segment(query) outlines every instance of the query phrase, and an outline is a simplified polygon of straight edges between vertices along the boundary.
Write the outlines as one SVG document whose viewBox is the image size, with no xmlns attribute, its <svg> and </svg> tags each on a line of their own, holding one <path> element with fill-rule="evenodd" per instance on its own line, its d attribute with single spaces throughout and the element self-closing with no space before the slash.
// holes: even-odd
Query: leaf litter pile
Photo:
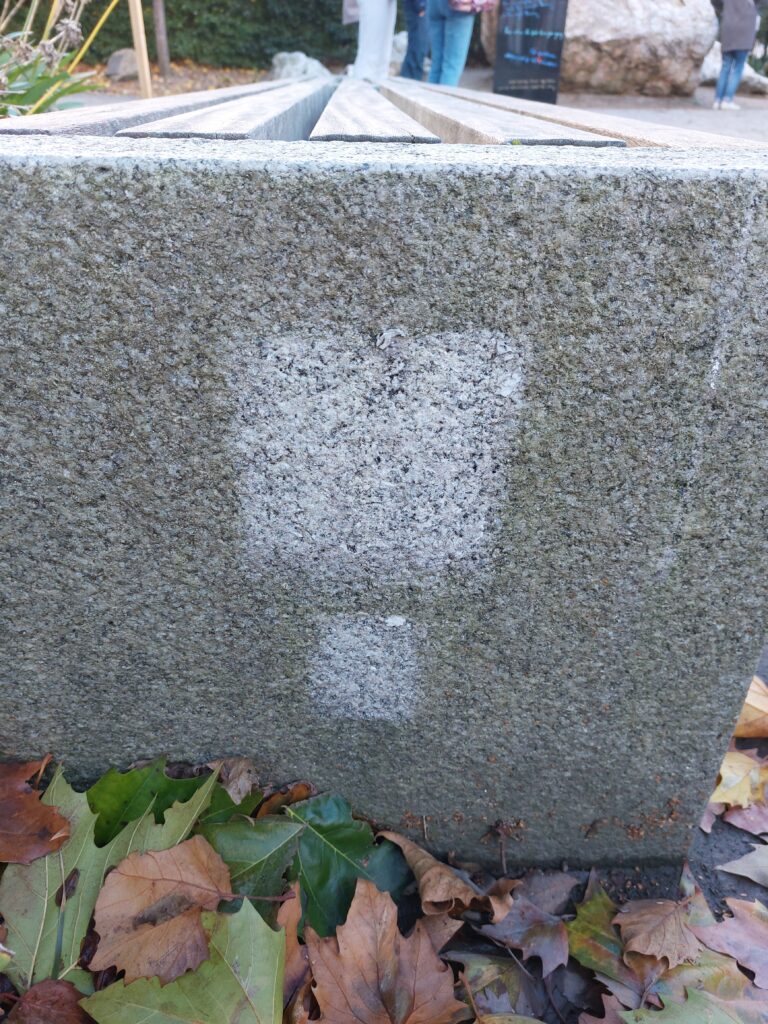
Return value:
<svg viewBox="0 0 768 1024">
<path fill-rule="evenodd" d="M 85 792 L 76 792 L 47 761 L 0 766 L 0 1020 L 15 1024 L 451 1024 L 474 1021 L 480 1024 L 640 1024 L 768 1024 L 768 909 L 759 901 L 727 899 L 728 913 L 718 921 L 688 868 L 683 873 L 678 899 L 633 900 L 618 907 L 592 873 L 587 882 L 563 872 L 531 872 L 515 878 L 494 878 L 476 865 L 443 862 L 394 831 L 377 832 L 338 796 L 318 794 L 306 781 L 277 789 L 259 786 L 251 763 L 240 757 L 194 769 L 153 762 L 123 773 L 112 770 Z M 759 756 L 759 740 L 768 736 L 768 688 L 756 678 L 702 827 L 706 832 L 718 816 L 755 837 L 753 852 L 720 868 L 768 887 L 768 758 Z"/>
</svg>

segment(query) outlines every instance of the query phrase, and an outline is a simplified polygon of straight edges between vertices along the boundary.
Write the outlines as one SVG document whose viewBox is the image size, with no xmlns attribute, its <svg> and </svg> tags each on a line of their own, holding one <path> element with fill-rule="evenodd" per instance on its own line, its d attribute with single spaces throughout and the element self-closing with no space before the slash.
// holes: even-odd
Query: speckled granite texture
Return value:
<svg viewBox="0 0 768 1024">
<path fill-rule="evenodd" d="M 716 769 L 765 635 L 767 420 L 765 258 L 768 247 L 768 160 L 759 152 L 388 146 L 65 139 L 5 139 L 0 147 L 0 208 L 3 212 L 2 355 L 2 691 L 5 753 L 30 756 L 51 749 L 80 777 L 160 751 L 187 758 L 249 753 L 272 779 L 308 776 L 390 826 L 420 829 L 424 814 L 433 846 L 491 859 L 496 846 L 481 839 L 497 818 L 514 825 L 510 863 L 664 860 L 681 856 Z"/>
</svg>

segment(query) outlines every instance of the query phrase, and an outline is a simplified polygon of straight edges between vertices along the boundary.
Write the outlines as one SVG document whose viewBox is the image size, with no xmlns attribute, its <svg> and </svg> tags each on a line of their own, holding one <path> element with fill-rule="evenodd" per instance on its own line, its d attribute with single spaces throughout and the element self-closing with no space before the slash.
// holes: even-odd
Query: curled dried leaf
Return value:
<svg viewBox="0 0 768 1024">
<path fill-rule="evenodd" d="M 665 899 L 636 901 L 625 905 L 612 921 L 620 928 L 624 946 L 623 959 L 628 963 L 628 955 L 634 953 L 666 961 L 671 969 L 682 963 L 694 961 L 701 948 L 701 944 L 689 926 L 689 900 L 678 902 Z"/>
</svg>

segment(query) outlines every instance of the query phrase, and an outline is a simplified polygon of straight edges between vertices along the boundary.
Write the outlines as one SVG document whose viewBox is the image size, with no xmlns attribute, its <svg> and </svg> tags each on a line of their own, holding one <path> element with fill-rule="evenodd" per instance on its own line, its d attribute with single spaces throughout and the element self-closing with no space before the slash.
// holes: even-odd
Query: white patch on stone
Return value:
<svg viewBox="0 0 768 1024">
<path fill-rule="evenodd" d="M 310 663 L 309 694 L 315 709 L 338 718 L 402 722 L 413 717 L 420 699 L 419 671 L 417 649 L 421 631 L 399 615 L 385 619 L 362 615 L 353 616 L 341 615 L 326 621 L 325 631 Z M 391 628 L 390 618 L 403 620 L 398 629 Z"/>
<path fill-rule="evenodd" d="M 372 579 L 385 583 L 438 574 L 451 564 L 471 560 L 474 573 L 487 561 L 506 492 L 505 464 L 513 444 L 525 386 L 523 343 L 495 333 L 446 334 L 412 338 L 399 328 L 380 332 L 378 342 L 309 336 L 264 340 L 256 353 L 249 353 L 231 378 L 240 404 L 236 424 L 237 465 L 248 558 L 258 573 L 296 571 L 317 581 Z"/>
<path fill-rule="evenodd" d="M 385 625 L 390 628 L 397 628 L 406 625 L 407 621 L 405 617 L 398 615 L 391 615 L 385 619 Z"/>
</svg>

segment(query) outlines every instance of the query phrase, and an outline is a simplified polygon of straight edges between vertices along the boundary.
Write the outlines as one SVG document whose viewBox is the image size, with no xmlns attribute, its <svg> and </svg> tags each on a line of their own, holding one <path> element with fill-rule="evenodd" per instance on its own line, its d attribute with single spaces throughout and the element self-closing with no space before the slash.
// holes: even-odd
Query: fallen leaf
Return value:
<svg viewBox="0 0 768 1024">
<path fill-rule="evenodd" d="M 505 946 L 522 950 L 524 959 L 537 955 L 542 961 L 543 976 L 547 977 L 559 966 L 567 963 L 569 952 L 568 933 L 562 920 L 558 917 L 544 912 L 524 897 L 519 896 L 515 898 L 511 911 L 499 923 L 476 929 L 483 935 Z"/>
<path fill-rule="evenodd" d="M 679 902 L 663 899 L 634 901 L 623 906 L 612 922 L 619 927 L 624 944 L 624 958 L 627 963 L 627 954 L 634 953 L 666 960 L 670 969 L 681 963 L 694 961 L 701 947 L 700 943 L 688 926 L 689 909 L 687 900 Z"/>
<path fill-rule="evenodd" d="M 724 918 L 722 922 L 710 927 L 700 927 L 695 929 L 696 936 L 709 948 L 732 957 L 754 974 L 755 984 L 761 988 L 768 988 L 768 910 L 760 901 L 751 902 L 735 899 L 726 899 L 726 903 L 733 914 L 731 918 Z"/>
<path fill-rule="evenodd" d="M 756 751 L 729 750 L 725 757 L 720 768 L 719 783 L 711 798 L 711 802 L 725 804 L 729 807 L 749 807 L 752 803 L 763 801 L 766 782 L 768 782 L 768 765 L 758 757 Z"/>
<path fill-rule="evenodd" d="M 599 1018 L 585 1013 L 580 1016 L 579 1020 L 579 1024 L 623 1024 L 623 1018 L 619 1016 L 620 1012 L 624 1009 L 621 1003 L 613 995 L 602 995 L 603 1007 L 603 1016 Z"/>
<path fill-rule="evenodd" d="M 69 836 L 70 829 L 68 820 L 54 807 L 41 802 L 39 792 L 27 784 L 29 779 L 42 773 L 48 763 L 49 757 L 37 762 L 0 764 L 0 862 L 27 864 L 59 849 Z"/>
<path fill-rule="evenodd" d="M 768 738 L 768 687 L 764 681 L 757 676 L 753 676 L 746 700 L 739 718 L 734 734 L 738 738 Z"/>
<path fill-rule="evenodd" d="M 523 896 L 540 909 L 547 913 L 560 916 L 564 913 L 570 900 L 571 891 L 580 883 L 578 879 L 566 873 L 555 871 L 543 871 L 535 870 L 529 872 L 519 880 L 518 885 L 515 889 L 515 899 Z"/>
<path fill-rule="evenodd" d="M 258 776 L 254 765 L 251 759 L 244 757 L 234 757 L 226 759 L 209 762 L 208 767 L 219 772 L 219 780 L 221 785 L 235 805 L 241 804 L 251 793 L 254 788 L 258 786 Z"/>
<path fill-rule="evenodd" d="M 753 845 L 752 852 L 738 859 L 718 867 L 719 870 L 748 878 L 763 886 L 768 887 L 768 845 Z"/>
<path fill-rule="evenodd" d="M 157 823 L 162 822 L 164 813 L 177 802 L 186 802 L 200 789 L 204 786 L 210 777 L 202 776 L 184 779 L 170 778 L 166 772 L 166 758 L 160 758 L 141 768 L 123 772 L 112 769 L 99 779 L 86 793 L 90 809 L 98 816 L 95 831 L 96 845 L 104 845 L 110 841 L 130 822 L 139 819 L 151 808 Z"/>
<path fill-rule="evenodd" d="M 256 817 L 261 818 L 275 813 L 282 808 L 308 799 L 317 795 L 317 789 L 313 784 L 307 781 L 298 781 L 279 788 L 271 793 L 266 794 L 258 810 Z"/>
<path fill-rule="evenodd" d="M 447 914 L 429 916 L 422 919 L 422 926 L 430 937 L 435 952 L 440 953 L 456 934 L 464 926 L 464 922 L 451 917 Z"/>
<path fill-rule="evenodd" d="M 243 901 L 240 911 L 233 914 L 203 914 L 203 926 L 209 938 L 210 956 L 197 969 L 162 987 L 158 978 L 138 980 L 128 985 L 120 980 L 84 1000 L 82 1004 L 98 1024 L 244 1024 L 281 1024 L 282 1008 L 284 938 L 282 933 L 273 931 L 263 920 L 248 901 Z"/>
<path fill-rule="evenodd" d="M 463 878 L 451 867 L 441 862 L 413 842 L 395 832 L 385 831 L 378 834 L 400 847 L 417 881 L 423 910 L 426 915 L 449 913 L 457 917 L 469 909 L 490 912 L 493 923 L 502 920 L 512 907 L 511 891 L 516 883 L 511 880 L 501 880 L 505 886 L 484 892 Z"/>
<path fill-rule="evenodd" d="M 359 879 L 345 924 L 337 929 L 336 937 L 321 938 L 310 928 L 305 929 L 310 961 L 315 983 L 315 995 L 326 1024 L 448 1024 L 471 1017 L 466 1005 L 455 999 L 452 972 L 438 957 L 426 932 L 418 922 L 412 934 L 405 939 L 397 930 L 397 908 L 388 894 L 379 892 L 371 882 Z"/>
<path fill-rule="evenodd" d="M 72 984 L 66 981 L 48 979 L 35 985 L 22 995 L 7 1018 L 10 1024 L 87 1024 L 92 1018 L 78 1005 L 83 996 Z"/>
<path fill-rule="evenodd" d="M 712 828 L 716 819 L 722 815 L 726 808 L 725 803 L 716 803 L 710 802 L 704 812 L 699 824 L 700 829 L 707 835 L 711 834 Z"/>
<path fill-rule="evenodd" d="M 729 1008 L 729 1004 L 721 1002 L 707 993 L 690 990 L 685 1004 L 668 1004 L 661 1012 L 646 1010 L 627 1011 L 620 1014 L 620 1020 L 626 1024 L 745 1024 L 734 1007 Z"/>
<path fill-rule="evenodd" d="M 734 959 L 708 949 L 703 949 L 694 964 L 682 964 L 670 971 L 666 972 L 653 983 L 650 992 L 664 1003 L 684 1001 L 686 989 L 697 989 L 726 1000 L 756 996 L 760 992 L 739 968 Z"/>
<path fill-rule="evenodd" d="M 399 849 L 390 842 L 374 843 L 372 830 L 366 822 L 353 819 L 349 803 L 338 796 L 323 795 L 283 808 L 287 817 L 306 826 L 300 835 L 298 852 L 292 870 L 293 876 L 298 878 L 306 904 L 306 920 L 317 933 L 324 936 L 333 934 L 337 925 L 343 922 L 354 894 L 356 881 L 361 877 L 373 882 L 380 890 L 390 892 L 397 896 L 411 880 L 411 874 Z"/>
<path fill-rule="evenodd" d="M 487 1015 L 515 1014 L 542 1016 L 550 1002 L 543 985 L 536 979 L 515 959 L 509 956 L 496 956 L 461 950 L 453 950 L 446 954 L 446 959 L 461 964 L 464 984 L 469 987 L 478 1010 Z M 424 918 L 424 925 L 430 919 Z"/>
<path fill-rule="evenodd" d="M 93 972 L 114 966 L 125 972 L 126 983 L 141 977 L 158 976 L 163 983 L 168 983 L 188 970 L 194 970 L 209 954 L 201 922 L 201 909 L 214 910 L 222 899 L 232 898 L 229 871 L 220 857 L 203 837 L 195 836 L 170 849 L 157 852 L 133 853 L 119 864 L 107 878 L 96 902 L 95 913 L 95 928 L 100 937 L 99 946 L 90 966 Z"/>
<path fill-rule="evenodd" d="M 287 1006 L 307 980 L 309 975 L 309 963 L 307 947 L 299 942 L 298 931 L 302 915 L 302 904 L 299 884 L 295 883 L 291 888 L 294 898 L 282 903 L 277 915 L 277 924 L 285 930 L 284 1006 Z"/>
<path fill-rule="evenodd" d="M 727 823 L 756 836 L 768 836 L 768 804 L 759 801 L 748 808 L 733 808 L 724 813 L 724 819 Z"/>
</svg>

